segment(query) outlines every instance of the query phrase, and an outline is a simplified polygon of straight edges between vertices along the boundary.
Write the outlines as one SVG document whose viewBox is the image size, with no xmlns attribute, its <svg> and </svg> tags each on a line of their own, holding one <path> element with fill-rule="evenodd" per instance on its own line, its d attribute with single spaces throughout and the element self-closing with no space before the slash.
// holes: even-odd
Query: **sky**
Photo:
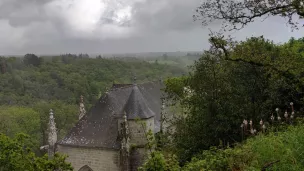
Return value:
<svg viewBox="0 0 304 171">
<path fill-rule="evenodd" d="M 208 39 L 209 29 L 216 31 L 221 27 L 220 23 L 216 22 L 204 28 L 199 22 L 194 22 L 192 17 L 196 8 L 204 1 L 202 0 L 0 0 L 0 55 L 22 55 L 27 53 L 44 54 L 85 53 L 94 54 L 117 53 L 160 52 L 193 51 L 201 51 L 209 48 Z M 277 17 L 273 17 L 261 22 L 256 22 L 251 24 L 241 31 L 231 32 L 232 36 L 239 40 L 243 40 L 247 37 L 264 35 L 267 38 L 279 42 L 285 42 L 292 36 L 298 38 L 303 36 L 303 29 L 292 32 L 290 28 L 286 25 L 286 21 Z"/>
</svg>

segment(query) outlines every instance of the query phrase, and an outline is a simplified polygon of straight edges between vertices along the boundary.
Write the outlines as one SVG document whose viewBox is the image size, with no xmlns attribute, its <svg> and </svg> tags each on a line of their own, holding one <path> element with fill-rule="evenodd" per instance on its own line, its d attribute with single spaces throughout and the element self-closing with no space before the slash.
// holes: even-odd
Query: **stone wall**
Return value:
<svg viewBox="0 0 304 171">
<path fill-rule="evenodd" d="M 94 171 L 119 171 L 119 151 L 104 149 L 88 148 L 74 147 L 59 145 L 57 147 L 59 153 L 65 154 L 69 156 L 66 160 L 71 163 L 74 168 L 74 171 L 78 171 L 83 166 L 87 165 Z"/>
<path fill-rule="evenodd" d="M 141 165 L 145 163 L 143 162 L 147 159 L 148 155 L 149 154 L 147 149 L 143 148 L 133 148 L 130 153 L 130 171 L 137 171 L 140 166 L 143 166 Z"/>
<path fill-rule="evenodd" d="M 154 130 L 154 117 L 151 118 L 137 122 L 133 120 L 128 120 L 128 124 L 130 133 L 130 144 L 132 145 L 141 146 L 146 144 L 147 142 L 146 136 L 145 135 L 145 131 L 147 132 L 148 131 L 151 129 L 153 132 Z M 145 122 L 146 124 L 146 130 L 144 130 L 140 122 Z"/>
</svg>

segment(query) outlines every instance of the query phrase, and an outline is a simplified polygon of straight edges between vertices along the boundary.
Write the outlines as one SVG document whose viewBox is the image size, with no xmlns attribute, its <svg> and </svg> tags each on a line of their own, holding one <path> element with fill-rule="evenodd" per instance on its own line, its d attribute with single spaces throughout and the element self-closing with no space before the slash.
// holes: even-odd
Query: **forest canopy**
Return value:
<svg viewBox="0 0 304 171">
<path fill-rule="evenodd" d="M 147 61 L 135 58 L 90 58 L 85 54 L 75 55 L 70 54 L 51 57 L 39 57 L 34 54 L 26 54 L 23 58 L 13 57 L 0 57 L 0 132 L 10 137 L 12 137 L 21 132 L 30 135 L 31 143 L 33 144 L 32 149 L 37 155 L 43 155 L 44 151 L 39 150 L 40 146 L 46 145 L 48 136 L 49 109 L 53 109 L 57 129 L 58 139 L 62 138 L 74 125 L 78 119 L 80 96 L 83 95 L 86 111 L 89 111 L 90 107 L 98 100 L 103 93 L 115 83 L 119 84 L 124 83 L 132 83 L 135 74 L 138 82 L 157 81 L 162 78 L 165 79 L 172 76 L 180 76 L 186 73 L 186 69 L 177 65 L 164 64 Z"/>
</svg>

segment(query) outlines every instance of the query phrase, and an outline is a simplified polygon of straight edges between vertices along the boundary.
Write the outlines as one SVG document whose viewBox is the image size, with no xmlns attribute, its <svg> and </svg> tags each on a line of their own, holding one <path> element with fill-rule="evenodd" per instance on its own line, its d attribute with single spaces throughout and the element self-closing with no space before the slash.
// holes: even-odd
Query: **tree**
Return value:
<svg viewBox="0 0 304 171">
<path fill-rule="evenodd" d="M 67 56 L 61 57 L 53 61 L 54 57 L 45 57 L 46 63 L 43 63 L 37 67 L 27 67 L 21 60 L 21 58 L 6 58 L 7 65 L 6 74 L 0 74 L 0 104 L 6 104 L 31 105 L 39 101 L 47 101 L 60 100 L 64 103 L 75 104 L 81 95 L 85 95 L 86 103 L 87 105 L 95 103 L 106 88 L 111 86 L 113 79 L 119 83 L 130 83 L 131 76 L 124 73 L 137 72 L 139 81 L 147 81 L 158 80 L 161 74 L 164 77 L 180 75 L 185 72 L 183 68 L 177 66 L 149 63 L 136 58 L 114 59 L 95 59 L 91 58 L 75 59 L 72 54 L 68 54 Z M 66 58 L 68 61 L 62 61 L 62 58 Z"/>
<path fill-rule="evenodd" d="M 10 137 L 14 137 L 16 135 L 21 132 L 31 135 L 33 144 L 35 149 L 33 150 L 37 150 L 39 149 L 41 136 L 39 129 L 39 122 L 40 124 L 39 114 L 31 108 L 21 107 L 5 106 L 1 106 L 0 109 L 0 133 L 2 133 Z"/>
<path fill-rule="evenodd" d="M 207 52 L 194 66 L 193 73 L 186 81 L 184 84 L 188 87 L 178 91 L 174 90 L 180 96 L 182 101 L 181 104 L 185 109 L 186 115 L 175 122 L 176 127 L 176 131 L 173 136 L 178 156 L 180 157 L 180 161 L 183 163 L 190 159 L 192 155 L 201 150 L 206 149 L 214 145 L 218 145 L 221 139 L 225 143 L 234 141 L 232 139 L 238 139 L 238 137 L 235 133 L 246 113 L 241 113 L 239 109 L 240 108 L 237 102 L 242 100 L 238 96 L 234 91 L 233 82 L 231 82 L 231 70 L 228 69 L 229 63 L 219 60 L 221 59 Z"/>
<path fill-rule="evenodd" d="M 280 1 L 270 0 L 243 0 L 239 1 L 231 0 L 208 0 L 196 9 L 197 14 L 193 16 L 195 20 L 201 20 L 203 25 L 207 25 L 215 20 L 219 20 L 224 21 L 223 30 L 240 29 L 247 25 L 248 23 L 252 22 L 256 19 L 262 17 L 276 16 L 280 16 L 288 19 L 288 23 L 294 28 L 298 28 L 299 24 L 296 21 L 295 15 L 300 19 L 303 19 L 304 15 L 304 5 L 303 0 L 284 0 Z M 229 29 L 229 24 L 231 24 L 233 28 Z"/>
<path fill-rule="evenodd" d="M 166 53 L 162 55 L 162 56 L 164 60 L 168 60 L 168 54 Z"/>
<path fill-rule="evenodd" d="M 26 54 L 24 57 L 24 64 L 27 65 L 32 65 L 36 67 L 38 67 L 42 62 L 40 58 L 34 54 Z"/>
<path fill-rule="evenodd" d="M 25 171 L 23 170 L 32 171 L 42 170 L 49 171 L 57 170 L 68 171 L 72 171 L 73 169 L 70 164 L 65 162 L 66 156 L 62 156 L 58 154 L 55 155 L 54 159 L 48 160 L 47 156 L 38 157 L 33 153 L 29 147 L 30 137 L 24 134 L 19 134 L 14 138 L 10 138 L 4 135 L 5 134 L 0 134 L 0 170 L 3 171 Z"/>
<path fill-rule="evenodd" d="M 71 105 L 63 103 L 59 101 L 52 101 L 54 102 L 45 103 L 47 102 L 42 102 L 35 104 L 33 109 L 38 113 L 39 113 L 40 123 L 36 125 L 36 126 L 40 127 L 39 131 L 40 131 L 42 136 L 42 140 L 41 145 L 43 145 L 47 143 L 47 138 L 48 132 L 47 132 L 49 117 L 49 109 L 53 109 L 54 111 L 54 116 L 56 120 L 57 132 L 58 136 L 59 139 L 65 135 L 72 127 L 76 122 L 78 118 L 78 109 L 76 105 Z"/>
<path fill-rule="evenodd" d="M 236 1 L 232 0 L 209 0 L 198 7 L 196 11 L 198 13 L 194 17 L 195 20 L 201 20 L 203 25 L 207 25 L 215 21 L 219 20 L 223 21 L 223 27 L 224 31 L 235 29 L 241 29 L 251 22 L 260 17 L 279 16 L 287 19 L 292 28 L 298 28 L 299 24 L 295 20 L 295 14 L 300 18 L 298 19 L 303 19 L 304 15 L 304 4 L 302 0 L 287 0 L 279 1 L 257 0 L 259 1 L 249 0 Z M 229 55 L 230 51 L 235 48 L 234 47 L 237 43 L 230 38 L 226 39 L 221 33 L 210 33 L 210 42 L 212 46 L 216 50 L 223 52 L 226 60 L 233 60 Z M 234 61 L 239 62 L 246 62 L 253 65 L 266 66 L 286 77 L 290 77 L 297 81 L 293 74 L 288 71 L 283 71 L 279 69 L 272 65 L 267 64 L 260 62 L 249 60 L 242 60 L 240 58 Z M 229 29 L 230 23 L 233 28 Z"/>
<path fill-rule="evenodd" d="M 221 143 L 225 145 L 240 141 L 242 140 L 240 128 L 243 119 L 252 119 L 253 123 L 257 123 L 262 119 L 267 121 L 275 107 L 282 107 L 288 110 L 286 102 L 294 101 L 299 106 L 303 106 L 303 85 L 301 79 L 301 73 L 304 73 L 302 58 L 299 53 L 288 50 L 283 46 L 277 45 L 261 37 L 256 38 L 251 38 L 236 44 L 229 51 L 225 53 L 214 48 L 208 51 L 194 64 L 193 69 L 190 75 L 187 79 L 171 79 L 166 82 L 167 86 L 166 90 L 171 100 L 179 102 L 184 109 L 185 115 L 175 120 L 176 130 L 173 136 L 173 143 L 182 163 L 186 162 L 196 153 L 201 150 L 206 150 L 213 146 L 217 146 Z"/>
<path fill-rule="evenodd" d="M 5 58 L 0 56 L 0 70 L 2 74 L 5 74 L 7 71 L 7 63 Z"/>
</svg>

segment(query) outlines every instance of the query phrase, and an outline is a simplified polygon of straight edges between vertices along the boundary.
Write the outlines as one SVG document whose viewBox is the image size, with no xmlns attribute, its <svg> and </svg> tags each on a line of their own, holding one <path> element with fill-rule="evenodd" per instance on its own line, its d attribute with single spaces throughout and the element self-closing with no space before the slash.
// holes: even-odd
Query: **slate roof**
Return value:
<svg viewBox="0 0 304 171">
<path fill-rule="evenodd" d="M 155 122 L 155 127 L 154 132 L 159 132 L 160 123 L 161 101 L 162 94 L 161 89 L 164 85 L 159 81 L 135 85 L 130 84 L 122 85 L 123 84 L 113 85 L 111 89 L 101 97 L 97 103 L 90 110 L 71 130 L 64 138 L 57 143 L 62 145 L 103 148 L 120 149 L 120 143 L 118 139 L 118 119 L 122 118 L 125 111 L 128 119 L 135 119 L 138 117 L 142 119 L 150 118 L 154 116 Z"/>
<path fill-rule="evenodd" d="M 152 117 L 156 115 L 155 114 L 150 108 L 146 100 L 143 96 L 141 92 L 137 86 L 133 86 L 132 91 L 129 97 L 122 113 L 126 112 L 127 116 L 128 119 L 130 120 L 139 118 L 142 119 L 147 119 Z"/>
</svg>

